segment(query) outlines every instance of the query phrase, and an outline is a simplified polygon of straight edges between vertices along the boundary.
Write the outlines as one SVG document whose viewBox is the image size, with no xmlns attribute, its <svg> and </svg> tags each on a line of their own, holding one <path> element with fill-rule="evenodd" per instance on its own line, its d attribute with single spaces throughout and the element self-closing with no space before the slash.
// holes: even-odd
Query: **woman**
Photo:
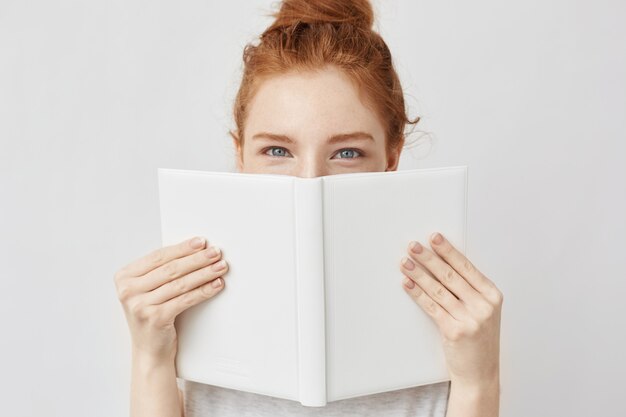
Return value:
<svg viewBox="0 0 626 417">
<path fill-rule="evenodd" d="M 398 254 L 403 291 L 432 318 L 439 328 L 451 381 L 332 402 L 321 408 L 304 407 L 297 402 L 186 381 L 178 391 L 175 369 L 177 341 L 174 323 L 176 316 L 188 308 L 216 296 L 224 287 L 228 265 L 217 248 L 210 248 L 205 238 L 197 238 L 159 249 L 120 269 L 115 278 L 119 298 L 124 308 L 132 339 L 131 416 L 239 416 L 243 415 L 268 416 L 300 415 L 337 416 L 357 415 L 412 416 L 497 416 L 499 406 L 499 336 L 502 295 L 493 283 L 479 271 L 443 237 L 434 232 L 429 249 L 411 241 L 405 254 Z M 373 11 L 367 0 L 288 0 L 283 3 L 274 23 L 262 34 L 259 46 L 248 45 L 244 51 L 245 74 L 233 109 L 237 129 L 231 133 L 237 154 L 238 172 L 280 174 L 309 177 L 355 172 L 396 170 L 404 141 L 405 123 L 413 123 L 406 116 L 402 91 L 387 47 L 379 35 L 372 31 Z"/>
</svg>

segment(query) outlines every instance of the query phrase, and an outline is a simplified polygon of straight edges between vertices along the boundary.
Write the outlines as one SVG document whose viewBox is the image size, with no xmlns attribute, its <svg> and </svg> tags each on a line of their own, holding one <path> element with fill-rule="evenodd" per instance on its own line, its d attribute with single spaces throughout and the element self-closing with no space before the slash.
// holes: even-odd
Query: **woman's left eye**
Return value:
<svg viewBox="0 0 626 417">
<path fill-rule="evenodd" d="M 341 154 L 346 155 L 345 152 L 352 152 L 353 155 L 355 152 L 360 155 L 361 155 L 360 152 L 354 149 L 341 149 L 338 154 Z M 342 158 L 337 158 L 340 159 L 356 159 L 356 157 L 340 157 Z"/>
</svg>

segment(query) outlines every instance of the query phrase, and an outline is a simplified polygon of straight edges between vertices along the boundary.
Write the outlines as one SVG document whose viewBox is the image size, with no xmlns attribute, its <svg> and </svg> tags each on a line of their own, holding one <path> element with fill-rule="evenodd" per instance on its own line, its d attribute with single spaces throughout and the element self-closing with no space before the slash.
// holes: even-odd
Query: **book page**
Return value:
<svg viewBox="0 0 626 417">
<path fill-rule="evenodd" d="M 295 289 L 293 177 L 160 169 L 159 177 L 163 245 L 171 245 L 196 235 L 205 236 L 209 244 L 218 246 L 229 265 L 223 290 L 214 297 L 181 313 L 176 320 L 179 342 L 176 363 L 179 378 L 256 393 L 298 400 L 297 359 L 296 293 Z"/>
<path fill-rule="evenodd" d="M 327 350 L 327 396 L 330 401 L 449 380 L 440 337 L 434 322 L 408 295 L 402 287 L 401 258 L 406 255 L 409 241 L 416 240 L 428 247 L 430 233 L 441 231 L 460 251 L 465 252 L 466 206 L 466 167 L 441 168 L 323 177 L 326 310 Z"/>
</svg>

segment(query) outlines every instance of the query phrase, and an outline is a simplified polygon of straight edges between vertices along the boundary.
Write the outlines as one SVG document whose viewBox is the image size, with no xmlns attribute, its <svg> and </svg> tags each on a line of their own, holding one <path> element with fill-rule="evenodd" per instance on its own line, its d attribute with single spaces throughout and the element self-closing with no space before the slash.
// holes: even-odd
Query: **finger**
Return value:
<svg viewBox="0 0 626 417">
<path fill-rule="evenodd" d="M 192 272 L 204 267 L 212 264 L 221 258 L 221 250 L 216 247 L 212 246 L 208 248 L 182 258 L 175 259 L 151 271 L 144 276 L 136 280 L 139 283 L 135 284 L 144 292 L 152 291 L 167 283 L 177 280 Z M 177 282 L 172 285 L 179 285 Z"/>
<path fill-rule="evenodd" d="M 457 273 L 464 277 L 467 282 L 487 299 L 493 303 L 498 303 L 502 298 L 500 292 L 494 283 L 490 280 L 480 271 L 459 251 L 440 233 L 433 233 L 431 236 L 431 245 L 437 254 L 441 256 Z"/>
<path fill-rule="evenodd" d="M 204 248 L 206 243 L 206 239 L 202 237 L 195 237 L 173 245 L 162 247 L 151 252 L 143 257 L 124 266 L 121 270 L 125 275 L 135 277 L 142 276 L 155 269 L 175 259 L 189 255 Z"/>
<path fill-rule="evenodd" d="M 453 325 L 455 319 L 442 307 L 436 302 L 418 285 L 408 276 L 404 276 L 403 288 L 412 299 L 417 304 L 432 318 L 440 329 L 444 329 Z M 408 281 L 409 285 L 405 285 Z M 412 287 L 410 286 L 412 282 Z"/>
<path fill-rule="evenodd" d="M 228 269 L 228 263 L 223 259 L 218 262 L 215 262 L 181 277 L 168 282 L 155 289 L 147 294 L 147 302 L 150 304 L 161 304 L 167 301 L 194 289 L 225 274 Z"/>
<path fill-rule="evenodd" d="M 428 295 L 430 299 L 434 301 L 444 309 L 453 317 L 457 320 L 461 321 L 467 317 L 468 313 L 464 305 L 443 285 L 417 264 L 413 262 L 409 257 L 403 257 L 401 264 L 402 273 L 411 279 Z"/>
<path fill-rule="evenodd" d="M 170 300 L 163 304 L 167 317 L 175 317 L 187 309 L 211 298 L 221 291 L 224 286 L 224 278 L 219 277 L 190 291 L 180 295 Z"/>
<path fill-rule="evenodd" d="M 411 259 L 422 265 L 458 298 L 466 305 L 476 304 L 484 301 L 480 295 L 459 273 L 433 252 L 428 249 L 423 247 L 419 242 L 414 241 L 409 244 L 408 255 Z"/>
</svg>

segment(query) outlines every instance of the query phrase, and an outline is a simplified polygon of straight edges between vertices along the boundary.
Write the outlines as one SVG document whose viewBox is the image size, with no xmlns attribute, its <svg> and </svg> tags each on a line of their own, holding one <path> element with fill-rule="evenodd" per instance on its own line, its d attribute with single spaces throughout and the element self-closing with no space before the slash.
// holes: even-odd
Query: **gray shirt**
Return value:
<svg viewBox="0 0 626 417">
<path fill-rule="evenodd" d="M 362 417 L 373 416 L 398 417 L 445 417 L 450 385 L 449 381 L 346 399 L 330 402 L 324 407 L 306 407 L 295 401 L 214 386 L 177 378 L 177 382 L 184 396 L 185 417 L 270 417 L 293 416 L 339 417 L 356 416 Z"/>
</svg>

